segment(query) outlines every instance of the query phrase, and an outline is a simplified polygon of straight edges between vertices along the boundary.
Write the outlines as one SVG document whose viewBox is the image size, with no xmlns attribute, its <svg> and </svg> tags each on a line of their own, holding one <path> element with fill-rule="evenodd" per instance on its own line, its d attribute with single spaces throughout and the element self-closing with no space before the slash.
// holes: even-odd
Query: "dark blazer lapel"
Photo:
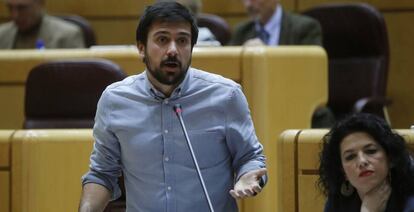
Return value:
<svg viewBox="0 0 414 212">
<path fill-rule="evenodd" d="M 281 26 L 279 40 L 279 45 L 289 44 L 289 36 L 287 35 L 292 35 L 291 32 L 291 26 L 288 19 L 289 19 L 287 12 L 284 10 L 282 14 Z"/>
<path fill-rule="evenodd" d="M 244 32 L 246 33 L 245 37 L 246 35 L 247 40 L 252 39 L 258 37 L 258 33 L 257 33 L 255 25 L 255 21 L 252 21 L 250 24 L 252 25 L 250 26 L 248 31 Z"/>
</svg>

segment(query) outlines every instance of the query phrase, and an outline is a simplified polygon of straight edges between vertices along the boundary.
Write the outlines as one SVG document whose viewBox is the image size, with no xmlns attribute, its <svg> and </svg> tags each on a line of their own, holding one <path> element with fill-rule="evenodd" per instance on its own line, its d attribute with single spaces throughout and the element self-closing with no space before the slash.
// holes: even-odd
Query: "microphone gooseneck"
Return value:
<svg viewBox="0 0 414 212">
<path fill-rule="evenodd" d="M 182 108 L 180 104 L 175 104 L 174 106 L 174 110 L 178 118 L 182 129 L 188 146 L 192 157 L 192 159 L 196 168 L 197 173 L 205 195 L 207 201 L 211 212 L 214 212 L 214 209 L 211 202 L 208 192 L 206 187 L 199 167 L 198 162 L 195 155 L 185 126 L 182 116 Z"/>
</svg>

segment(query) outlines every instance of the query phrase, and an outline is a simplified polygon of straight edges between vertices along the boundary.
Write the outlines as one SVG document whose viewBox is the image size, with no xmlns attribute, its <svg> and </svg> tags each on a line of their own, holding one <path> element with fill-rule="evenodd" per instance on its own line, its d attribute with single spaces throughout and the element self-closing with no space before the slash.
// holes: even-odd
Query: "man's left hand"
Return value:
<svg viewBox="0 0 414 212">
<path fill-rule="evenodd" d="M 241 176 L 237 182 L 232 190 L 230 190 L 230 193 L 233 198 L 238 199 L 249 197 L 253 196 L 261 192 L 262 188 L 259 184 L 261 177 L 265 175 L 267 173 L 267 169 L 265 168 L 261 168 L 256 170 L 250 171 Z"/>
</svg>

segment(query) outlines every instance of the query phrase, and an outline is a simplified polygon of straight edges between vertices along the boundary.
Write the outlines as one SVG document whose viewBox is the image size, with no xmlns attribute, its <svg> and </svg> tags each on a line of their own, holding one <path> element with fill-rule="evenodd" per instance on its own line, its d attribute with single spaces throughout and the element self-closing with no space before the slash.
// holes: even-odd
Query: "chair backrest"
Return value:
<svg viewBox="0 0 414 212">
<path fill-rule="evenodd" d="M 63 16 L 59 16 L 59 18 L 72 23 L 80 27 L 83 33 L 83 35 L 86 47 L 88 47 L 88 48 L 94 45 L 96 45 L 96 37 L 93 29 L 89 22 L 84 18 L 80 16 L 76 15 L 61 15 Z"/>
<path fill-rule="evenodd" d="M 37 66 L 32 69 L 29 74 L 26 82 L 25 105 L 25 114 L 24 129 L 53 128 L 92 128 L 94 123 L 94 119 L 97 103 L 104 89 L 111 83 L 122 80 L 126 75 L 119 66 L 108 60 L 100 59 L 90 59 L 86 60 L 53 61 L 44 63 Z"/>
<path fill-rule="evenodd" d="M 362 98 L 379 97 L 385 97 L 388 71 L 389 57 L 389 47 L 386 26 L 382 15 L 374 8 L 367 4 L 359 3 L 337 4 L 327 4 L 315 7 L 303 13 L 314 18 L 320 22 L 323 34 L 323 45 L 327 52 L 329 60 L 329 92 L 328 105 L 337 117 L 352 112 L 356 102 Z M 382 108 L 372 107 L 370 112 L 382 116 Z"/>
<path fill-rule="evenodd" d="M 216 15 L 204 13 L 202 13 L 197 15 L 197 23 L 199 27 L 205 27 L 209 29 L 213 33 L 216 38 L 222 45 L 226 45 L 229 41 L 231 37 L 231 31 L 230 27 L 226 21 L 222 18 Z"/>
</svg>

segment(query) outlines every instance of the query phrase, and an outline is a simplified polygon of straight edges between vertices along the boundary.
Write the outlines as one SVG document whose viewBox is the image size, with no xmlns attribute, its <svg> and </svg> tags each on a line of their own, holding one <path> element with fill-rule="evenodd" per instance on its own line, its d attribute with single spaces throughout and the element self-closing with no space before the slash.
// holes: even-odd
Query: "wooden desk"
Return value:
<svg viewBox="0 0 414 212">
<path fill-rule="evenodd" d="M 49 211 L 70 212 L 77 211 L 81 192 L 81 176 L 86 173 L 88 169 L 89 159 L 93 143 L 92 130 L 21 130 L 16 132 L 11 141 L 13 146 L 12 151 L 12 212 L 33 211 Z"/>
<path fill-rule="evenodd" d="M 258 137 L 264 146 L 267 161 L 269 181 L 262 193 L 257 197 L 245 201 L 244 208 L 246 212 L 254 211 L 279 212 L 284 212 L 284 210 L 278 210 L 277 204 L 278 192 L 279 188 L 278 179 L 281 174 L 278 170 L 278 146 L 275 140 L 285 130 L 291 128 L 310 128 L 310 121 L 314 110 L 320 105 L 327 101 L 327 61 L 325 52 L 321 48 L 315 47 L 279 47 L 277 48 L 249 48 L 245 50 L 243 62 L 243 79 L 242 84 L 249 102 Z"/>
<path fill-rule="evenodd" d="M 10 179 L 11 175 L 10 170 L 11 165 L 10 156 L 11 147 L 10 143 L 10 139 L 13 134 L 14 130 L 0 130 L 0 211 L 9 212 L 10 210 L 10 199 L 11 201 L 10 194 L 10 183 L 11 183 Z"/>
</svg>

